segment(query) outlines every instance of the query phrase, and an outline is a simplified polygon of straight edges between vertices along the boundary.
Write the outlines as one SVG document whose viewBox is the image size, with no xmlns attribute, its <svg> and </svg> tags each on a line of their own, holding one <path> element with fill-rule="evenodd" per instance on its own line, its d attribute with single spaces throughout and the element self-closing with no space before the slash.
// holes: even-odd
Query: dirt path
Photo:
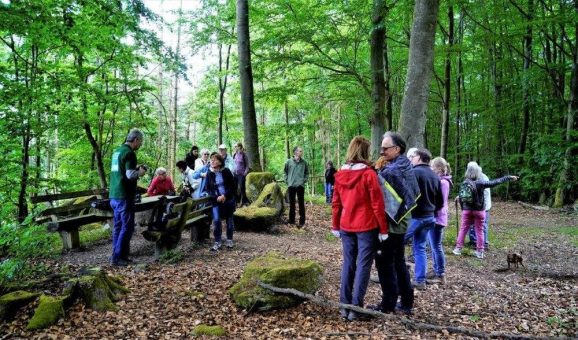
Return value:
<svg viewBox="0 0 578 340">
<path fill-rule="evenodd" d="M 37 334 L 25 331 L 26 312 L 19 314 L 16 320 L 0 326 L 0 334 L 9 333 L 15 337 L 130 338 L 189 338 L 192 328 L 198 323 L 223 325 L 232 339 L 301 338 L 332 338 L 337 334 L 342 336 L 377 339 L 388 338 L 431 338 L 463 337 L 446 333 L 408 329 L 400 323 L 400 319 L 350 323 L 341 321 L 337 311 L 306 302 L 295 308 L 265 313 L 248 314 L 236 307 L 226 291 L 239 277 L 246 262 L 258 255 L 274 250 L 287 255 L 315 259 L 324 267 L 324 282 L 318 295 L 338 302 L 341 244 L 327 236 L 330 225 L 330 210 L 325 206 L 308 206 L 308 221 L 305 230 L 297 230 L 294 226 L 280 225 L 277 234 L 235 233 L 235 249 L 213 253 L 208 250 L 209 245 L 192 249 L 185 240 L 181 242 L 184 260 L 175 265 L 158 264 L 153 261 L 153 247 L 136 234 L 132 244 L 132 252 L 136 262 L 147 264 L 146 268 L 132 266 L 119 269 L 108 266 L 109 242 L 91 246 L 87 251 L 64 255 L 57 265 L 69 265 L 75 268 L 84 265 L 100 265 L 112 272 L 123 275 L 131 293 L 118 303 L 120 310 L 116 312 L 97 313 L 76 305 L 59 324 Z M 431 284 L 423 291 L 416 291 L 416 304 L 412 320 L 443 326 L 460 326 L 482 331 L 545 336 L 578 336 L 578 247 L 563 234 L 550 232 L 554 227 L 564 226 L 578 228 L 577 216 L 526 209 L 515 203 L 495 202 L 491 220 L 495 231 L 495 244 L 482 262 L 471 256 L 447 256 L 447 285 Z M 524 252 L 526 270 L 505 271 L 505 254 L 512 249 Z M 377 301 L 380 295 L 379 285 L 371 283 L 366 298 L 368 304 Z M 448 242 L 445 253 L 450 254 L 452 247 Z M 200 299 L 192 292 L 202 292 L 204 296 Z M 508 249 L 500 248 L 499 244 L 508 244 Z"/>
</svg>

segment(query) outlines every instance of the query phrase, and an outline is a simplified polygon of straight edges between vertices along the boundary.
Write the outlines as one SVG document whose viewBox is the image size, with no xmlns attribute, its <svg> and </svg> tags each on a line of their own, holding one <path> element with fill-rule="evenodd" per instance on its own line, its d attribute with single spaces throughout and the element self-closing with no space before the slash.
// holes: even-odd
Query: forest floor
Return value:
<svg viewBox="0 0 578 340">
<path fill-rule="evenodd" d="M 137 231 L 132 242 L 133 259 L 140 264 L 122 268 L 109 266 L 110 240 L 90 245 L 85 251 L 65 254 L 57 260 L 46 262 L 56 270 L 65 266 L 75 269 L 85 266 L 99 265 L 112 273 L 122 275 L 125 284 L 131 291 L 117 303 L 119 312 L 95 312 L 78 303 L 68 311 L 66 317 L 50 328 L 36 332 L 27 331 L 25 326 L 32 313 L 32 306 L 20 311 L 14 320 L 0 325 L 0 338 L 52 338 L 57 339 L 94 337 L 101 338 L 190 338 L 192 329 L 198 324 L 222 325 L 231 339 L 308 338 L 322 339 L 337 338 L 463 338 L 469 335 L 448 332 L 449 327 L 460 327 L 486 333 L 498 332 L 516 335 L 578 337 L 578 217 L 576 213 L 534 210 L 512 202 L 494 202 L 491 218 L 490 249 L 483 260 L 477 260 L 469 250 L 459 257 L 451 254 L 456 234 L 455 218 L 447 229 L 444 245 L 447 259 L 447 285 L 432 284 L 422 291 L 417 290 L 414 312 L 408 322 L 401 316 L 351 322 L 341 321 L 338 311 L 309 301 L 293 308 L 262 313 L 248 313 L 234 304 L 227 291 L 239 278 L 246 263 L 255 257 L 274 250 L 284 254 L 318 261 L 324 267 L 324 282 L 317 295 L 333 301 L 339 301 L 341 243 L 329 235 L 331 207 L 323 205 L 307 205 L 307 225 L 301 230 L 281 222 L 276 233 L 235 232 L 235 249 L 209 252 L 209 244 L 194 248 L 187 243 L 188 235 L 183 235 L 180 248 L 184 258 L 174 265 L 154 262 L 152 243 L 145 242 Z M 506 253 L 514 251 L 523 254 L 526 269 L 507 270 Z M 370 283 L 365 301 L 368 305 L 379 300 L 381 287 L 375 283 Z M 422 324 L 442 326 L 436 331 L 411 327 L 412 322 L 418 328 Z"/>
</svg>

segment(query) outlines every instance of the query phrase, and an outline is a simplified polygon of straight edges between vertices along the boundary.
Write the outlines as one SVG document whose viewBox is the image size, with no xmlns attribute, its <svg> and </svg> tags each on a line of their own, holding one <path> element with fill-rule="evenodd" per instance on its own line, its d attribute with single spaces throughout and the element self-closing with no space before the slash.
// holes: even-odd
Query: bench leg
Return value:
<svg viewBox="0 0 578 340">
<path fill-rule="evenodd" d="M 63 244 L 63 250 L 79 249 L 80 247 L 79 231 L 77 230 L 73 230 L 71 231 L 59 231 Z"/>
</svg>

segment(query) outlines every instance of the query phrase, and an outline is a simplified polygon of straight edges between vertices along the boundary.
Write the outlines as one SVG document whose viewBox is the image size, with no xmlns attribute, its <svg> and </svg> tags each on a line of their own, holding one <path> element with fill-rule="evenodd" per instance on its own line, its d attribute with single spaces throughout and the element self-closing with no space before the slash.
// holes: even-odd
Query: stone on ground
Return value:
<svg viewBox="0 0 578 340">
<path fill-rule="evenodd" d="M 262 311 L 292 307 L 302 302 L 302 299 L 292 296 L 276 294 L 259 286 L 258 281 L 282 288 L 293 288 L 305 293 L 312 294 L 318 290 L 321 284 L 322 278 L 322 267 L 314 261 L 295 258 L 285 258 L 279 254 L 273 252 L 261 257 L 256 258 L 247 264 L 240 279 L 229 291 L 233 299 L 237 305 L 247 310 L 257 310 Z"/>
<path fill-rule="evenodd" d="M 234 219 L 235 225 L 238 230 L 255 230 L 259 231 L 268 230 L 276 221 L 283 212 L 284 208 L 283 195 L 280 186 L 276 183 L 268 183 L 262 190 L 258 197 L 250 206 L 237 209 L 234 214 Z"/>
<path fill-rule="evenodd" d="M 246 180 L 246 195 L 250 202 L 254 202 L 258 197 L 261 192 L 265 186 L 270 183 L 275 182 L 275 177 L 273 173 L 269 172 L 252 172 L 247 175 Z"/>
<path fill-rule="evenodd" d="M 29 330 L 33 330 L 45 328 L 54 324 L 62 317 L 65 315 L 64 308 L 64 302 L 65 298 L 61 297 L 56 297 L 44 295 L 40 296 L 39 306 L 37 307 L 33 316 L 29 321 L 27 327 Z"/>
<path fill-rule="evenodd" d="M 10 318 L 14 316 L 19 309 L 34 300 L 40 294 L 19 290 L 4 295 L 0 297 L 0 320 L 5 320 Z"/>
</svg>

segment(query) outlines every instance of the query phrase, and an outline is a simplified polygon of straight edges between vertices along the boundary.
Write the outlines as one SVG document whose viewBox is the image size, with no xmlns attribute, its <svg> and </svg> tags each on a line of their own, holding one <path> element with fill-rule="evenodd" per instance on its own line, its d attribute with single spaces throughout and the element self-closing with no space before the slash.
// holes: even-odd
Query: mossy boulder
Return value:
<svg viewBox="0 0 578 340">
<path fill-rule="evenodd" d="M 277 219 L 283 212 L 284 208 L 283 195 L 280 186 L 276 183 L 268 183 L 263 189 L 258 197 L 250 206 L 237 209 L 234 214 L 235 227 L 240 230 L 266 230 L 273 226 Z"/>
<path fill-rule="evenodd" d="M 19 290 L 4 295 L 0 297 L 0 320 L 8 319 L 14 316 L 19 309 L 34 300 L 40 294 Z"/>
<path fill-rule="evenodd" d="M 282 288 L 293 288 L 308 294 L 314 294 L 319 288 L 322 281 L 322 267 L 314 261 L 295 258 L 285 258 L 279 254 L 273 252 L 261 257 L 256 258 L 247 264 L 241 277 L 239 282 L 234 285 L 229 291 L 236 304 L 244 309 L 264 311 L 269 310 L 292 307 L 302 302 L 300 298 L 293 296 L 275 294 L 269 290 L 263 288 L 258 285 L 258 281 Z"/>
<path fill-rule="evenodd" d="M 80 298 L 85 304 L 89 308 L 99 311 L 115 311 L 118 309 L 114 302 L 119 300 L 121 296 L 130 291 L 123 286 L 119 278 L 107 275 L 102 269 L 97 267 L 85 270 L 82 276 L 68 281 L 65 290 L 65 295 L 76 296 Z"/>
<path fill-rule="evenodd" d="M 260 207 L 248 206 L 236 210 L 233 216 L 236 230 L 250 230 L 261 231 L 268 230 L 276 221 L 279 215 L 276 209 L 267 207 Z"/>
<path fill-rule="evenodd" d="M 29 321 L 27 327 L 29 330 L 33 330 L 45 328 L 54 324 L 62 317 L 65 315 L 64 307 L 64 303 L 65 297 L 55 297 L 44 295 L 40 296 L 39 306 L 37 307 L 33 316 Z"/>
<path fill-rule="evenodd" d="M 246 195 L 250 202 L 254 202 L 259 196 L 261 192 L 266 185 L 270 183 L 275 182 L 275 177 L 273 173 L 269 172 L 252 172 L 247 175 L 246 180 Z"/>
<path fill-rule="evenodd" d="M 225 330 L 222 326 L 216 325 L 212 326 L 201 324 L 195 327 L 192 332 L 192 335 L 195 336 L 209 335 L 210 336 L 223 336 L 227 335 Z"/>
</svg>

